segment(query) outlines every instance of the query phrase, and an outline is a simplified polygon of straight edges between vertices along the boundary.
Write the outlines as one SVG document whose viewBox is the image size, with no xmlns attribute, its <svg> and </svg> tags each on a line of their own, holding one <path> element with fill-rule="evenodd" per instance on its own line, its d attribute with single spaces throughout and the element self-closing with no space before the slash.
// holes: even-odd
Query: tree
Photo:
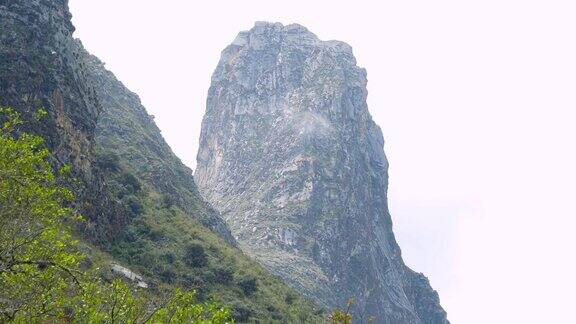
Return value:
<svg viewBox="0 0 576 324">
<path fill-rule="evenodd" d="M 69 227 L 66 223 L 79 218 L 72 208 L 66 207 L 73 199 L 72 193 L 59 185 L 48 161 L 49 151 L 44 147 L 42 138 L 24 133 L 16 137 L 22 123 L 18 114 L 9 109 L 0 108 L 3 119 L 0 136 L 0 312 L 4 318 L 12 319 L 19 313 L 52 314 L 64 306 L 61 299 L 66 287 L 79 287 L 77 268 L 82 256 L 74 249 L 75 244 Z M 67 174 L 71 168 L 65 167 L 57 171 L 61 175 Z"/>
<path fill-rule="evenodd" d="M 214 302 L 204 303 L 196 303 L 196 295 L 194 291 L 187 292 L 177 289 L 169 297 L 156 299 L 147 299 L 140 295 L 134 294 L 130 287 L 122 281 L 116 280 L 112 284 L 106 285 L 96 282 L 89 285 L 81 297 L 77 313 L 77 318 L 82 319 L 82 322 L 93 323 L 233 323 L 229 310 Z"/>
<path fill-rule="evenodd" d="M 149 297 L 119 280 L 108 284 L 91 271 L 80 271 L 79 263 L 85 257 L 79 250 L 72 234 L 71 224 L 82 219 L 71 206 L 75 196 L 60 183 L 60 179 L 70 172 L 70 167 L 60 168 L 55 175 L 49 162 L 50 152 L 45 147 L 41 137 L 21 132 L 19 128 L 23 123 L 18 114 L 10 109 L 0 107 L 0 322 L 106 322 L 114 323 L 131 322 L 138 323 L 155 322 L 233 323 L 229 310 L 215 303 L 195 303 L 195 291 L 185 292 L 176 289 L 170 297 L 162 299 Z M 46 114 L 39 110 L 39 116 Z"/>
</svg>

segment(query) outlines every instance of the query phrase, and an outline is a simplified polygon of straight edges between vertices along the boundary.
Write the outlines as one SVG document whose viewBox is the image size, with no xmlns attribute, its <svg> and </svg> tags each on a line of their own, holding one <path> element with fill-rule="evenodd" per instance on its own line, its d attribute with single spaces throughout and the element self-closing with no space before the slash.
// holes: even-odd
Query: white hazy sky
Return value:
<svg viewBox="0 0 576 324">
<path fill-rule="evenodd" d="M 353 46 L 359 65 L 368 69 L 369 107 L 375 121 L 383 127 L 390 164 L 390 203 L 397 236 L 407 264 L 429 276 L 452 323 L 576 323 L 574 299 L 576 288 L 576 171 L 576 4 L 572 1 L 493 0 L 473 1 L 319 1 L 225 1 L 69 0 L 78 36 L 92 53 L 100 57 L 129 88 L 139 94 L 176 154 L 189 166 L 194 167 L 201 122 L 211 75 L 222 49 L 233 40 L 239 31 L 249 29 L 258 20 L 301 23 L 322 39 L 339 39 Z"/>
</svg>

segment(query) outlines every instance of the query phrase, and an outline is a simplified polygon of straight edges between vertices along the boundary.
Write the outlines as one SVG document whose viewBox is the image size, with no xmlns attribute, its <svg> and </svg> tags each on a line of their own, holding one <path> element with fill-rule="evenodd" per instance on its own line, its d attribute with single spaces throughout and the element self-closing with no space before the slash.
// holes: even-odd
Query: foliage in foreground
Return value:
<svg viewBox="0 0 576 324">
<path fill-rule="evenodd" d="M 195 293 L 176 290 L 167 298 L 150 298 L 145 292 L 133 290 L 130 286 L 119 280 L 107 282 L 94 275 L 97 271 L 81 270 L 80 264 L 83 258 L 72 235 L 71 224 L 82 219 L 70 206 L 75 196 L 59 182 L 70 171 L 67 166 L 59 170 L 55 176 L 49 161 L 50 153 L 44 146 L 42 138 L 18 131 L 22 122 L 16 112 L 0 107 L 0 316 L 0 322 L 49 322 L 53 321 L 92 322 L 183 322 L 222 323 L 233 322 L 228 310 L 215 303 L 196 303 Z"/>
</svg>

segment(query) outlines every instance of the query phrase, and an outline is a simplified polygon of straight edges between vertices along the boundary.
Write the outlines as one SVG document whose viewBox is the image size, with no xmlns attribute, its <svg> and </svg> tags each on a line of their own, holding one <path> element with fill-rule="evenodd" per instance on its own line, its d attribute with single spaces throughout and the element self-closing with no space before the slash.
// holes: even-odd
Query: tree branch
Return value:
<svg viewBox="0 0 576 324">
<path fill-rule="evenodd" d="M 69 275 L 78 286 L 83 290 L 83 286 L 74 273 L 75 271 L 78 275 L 83 273 L 77 270 L 71 269 L 66 267 L 49 260 L 41 260 L 37 261 L 31 260 L 11 260 L 2 270 L 0 267 L 0 272 L 7 271 L 13 272 L 13 268 L 20 265 L 34 265 L 40 268 L 44 268 L 49 266 L 57 268 Z M 4 260 L 0 259 L 0 261 L 6 261 Z"/>
</svg>

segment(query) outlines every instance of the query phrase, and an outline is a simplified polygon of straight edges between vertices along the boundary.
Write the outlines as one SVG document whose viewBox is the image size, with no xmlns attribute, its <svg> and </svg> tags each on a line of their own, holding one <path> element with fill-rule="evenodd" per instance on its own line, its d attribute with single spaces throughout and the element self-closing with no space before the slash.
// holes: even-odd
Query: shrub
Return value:
<svg viewBox="0 0 576 324">
<path fill-rule="evenodd" d="M 170 195 L 164 194 L 166 195 L 162 195 L 162 200 L 161 204 L 163 208 L 171 208 L 175 203 L 175 199 Z"/>
<path fill-rule="evenodd" d="M 183 286 L 189 289 L 192 289 L 198 292 L 199 298 L 202 299 L 205 285 L 206 285 L 203 279 L 200 277 L 193 274 L 185 274 L 181 277 L 180 281 Z"/>
<path fill-rule="evenodd" d="M 142 214 L 144 210 L 144 205 L 140 202 L 139 198 L 133 195 L 130 195 L 123 198 L 123 203 L 126 207 L 129 212 L 134 216 L 137 216 Z"/>
<path fill-rule="evenodd" d="M 191 267 L 198 268 L 206 266 L 208 262 L 208 259 L 204 249 L 200 244 L 194 243 L 188 246 L 185 253 L 184 261 L 187 265 Z"/>
<path fill-rule="evenodd" d="M 162 281 L 169 284 L 174 283 L 177 276 L 175 272 L 169 269 L 167 269 L 162 271 L 161 271 L 159 275 Z"/>
<path fill-rule="evenodd" d="M 156 230 L 157 229 L 152 229 L 149 234 L 149 238 L 153 241 L 157 242 L 162 240 L 165 236 L 164 232 L 160 229 Z"/>
<path fill-rule="evenodd" d="M 117 172 L 120 170 L 119 157 L 115 154 L 110 152 L 106 152 L 97 156 L 96 161 L 96 165 L 103 170 L 105 170 L 113 172 Z"/>
<path fill-rule="evenodd" d="M 232 311 L 232 316 L 234 319 L 240 323 L 248 322 L 249 319 L 253 312 L 251 309 L 244 305 L 238 303 L 233 306 Z"/>
<path fill-rule="evenodd" d="M 175 261 L 175 256 L 172 252 L 168 252 L 168 253 L 163 254 L 162 258 L 165 262 L 169 264 L 173 264 Z"/>
<path fill-rule="evenodd" d="M 258 286 L 257 279 L 253 277 L 243 277 L 238 283 L 238 284 L 246 295 L 250 295 L 257 291 Z"/>
<path fill-rule="evenodd" d="M 129 192 L 133 193 L 137 193 L 138 192 L 142 189 L 141 186 L 140 181 L 132 174 L 127 172 L 122 174 L 120 181 L 126 188 Z"/>
<path fill-rule="evenodd" d="M 226 285 L 230 284 L 233 280 L 233 274 L 231 270 L 223 268 L 217 268 L 213 270 L 214 277 L 214 281 L 217 283 Z"/>
<path fill-rule="evenodd" d="M 285 302 L 290 305 L 296 300 L 296 296 L 291 293 L 288 293 L 285 298 Z"/>
</svg>

